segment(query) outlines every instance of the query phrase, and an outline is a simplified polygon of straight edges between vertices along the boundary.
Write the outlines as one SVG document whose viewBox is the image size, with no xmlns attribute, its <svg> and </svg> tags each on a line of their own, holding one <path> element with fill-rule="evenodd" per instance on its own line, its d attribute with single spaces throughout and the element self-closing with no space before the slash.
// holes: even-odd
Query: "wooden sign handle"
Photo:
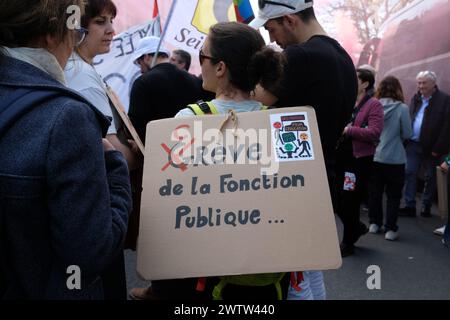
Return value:
<svg viewBox="0 0 450 320">
<path fill-rule="evenodd" d="M 136 143 L 140 151 L 141 151 L 142 155 L 145 155 L 145 147 L 136 131 L 127 114 L 124 107 L 119 98 L 109 85 L 107 85 L 107 89 L 106 92 L 112 104 L 119 115 L 122 121 L 132 136 L 133 139 Z"/>
</svg>

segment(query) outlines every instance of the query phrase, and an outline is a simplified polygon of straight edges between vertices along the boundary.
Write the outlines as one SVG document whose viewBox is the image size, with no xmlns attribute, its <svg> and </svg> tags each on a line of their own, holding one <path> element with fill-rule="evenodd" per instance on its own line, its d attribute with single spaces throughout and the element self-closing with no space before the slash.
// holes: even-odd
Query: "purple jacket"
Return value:
<svg viewBox="0 0 450 320">
<path fill-rule="evenodd" d="M 348 127 L 346 135 L 352 138 L 353 144 L 353 153 L 354 157 L 359 158 L 374 155 L 384 126 L 384 113 L 382 104 L 376 98 L 370 98 L 361 108 L 355 120 L 354 126 Z"/>
</svg>

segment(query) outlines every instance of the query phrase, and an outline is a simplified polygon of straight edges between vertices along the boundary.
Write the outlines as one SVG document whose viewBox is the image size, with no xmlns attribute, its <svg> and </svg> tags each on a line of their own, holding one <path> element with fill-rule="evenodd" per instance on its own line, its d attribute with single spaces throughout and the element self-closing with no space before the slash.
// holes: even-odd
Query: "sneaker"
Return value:
<svg viewBox="0 0 450 320">
<path fill-rule="evenodd" d="M 369 233 L 374 234 L 376 234 L 380 232 L 380 227 L 376 224 L 370 224 L 369 229 Z"/>
<path fill-rule="evenodd" d="M 446 226 L 443 226 L 443 227 L 435 229 L 433 232 L 434 234 L 439 236 L 443 236 L 443 235 L 445 231 Z"/>
<path fill-rule="evenodd" d="M 427 207 L 424 207 L 421 212 L 421 216 L 424 217 L 428 218 L 432 216 L 431 213 L 431 208 Z"/>
<path fill-rule="evenodd" d="M 133 300 L 153 300 L 155 299 L 151 287 L 147 287 L 149 288 L 133 288 L 129 293 L 130 298 Z"/>
<path fill-rule="evenodd" d="M 403 217 L 416 217 L 416 209 L 411 207 L 402 207 L 404 208 L 400 208 L 398 212 L 398 216 Z"/>
<path fill-rule="evenodd" d="M 354 254 L 354 248 L 355 248 L 353 244 L 349 245 L 344 243 L 341 243 L 340 248 L 341 253 L 341 257 L 343 257 L 343 258 Z"/>
<path fill-rule="evenodd" d="M 395 241 L 398 237 L 398 232 L 395 232 L 391 230 L 387 231 L 385 235 L 385 239 L 391 241 Z"/>
</svg>

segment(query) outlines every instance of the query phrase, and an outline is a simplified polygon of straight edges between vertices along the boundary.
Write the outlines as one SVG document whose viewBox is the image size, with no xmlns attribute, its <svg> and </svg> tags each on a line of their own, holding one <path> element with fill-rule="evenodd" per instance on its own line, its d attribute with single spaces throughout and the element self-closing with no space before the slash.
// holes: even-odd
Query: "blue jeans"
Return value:
<svg viewBox="0 0 450 320">
<path fill-rule="evenodd" d="M 323 275 L 322 271 L 303 271 L 303 276 L 304 280 L 300 284 L 301 292 L 296 291 L 290 284 L 289 288 L 287 300 L 326 300 L 326 292 Z"/>
<path fill-rule="evenodd" d="M 416 200 L 415 200 L 417 189 L 416 184 L 418 172 L 423 164 L 425 171 L 425 185 L 422 198 L 422 208 L 430 208 L 432 205 L 432 200 L 436 192 L 436 166 L 439 165 L 439 159 L 434 158 L 430 155 L 425 155 L 419 142 L 410 141 L 406 147 L 407 158 L 406 169 L 406 180 L 404 197 L 406 206 L 412 208 L 416 208 Z"/>
</svg>

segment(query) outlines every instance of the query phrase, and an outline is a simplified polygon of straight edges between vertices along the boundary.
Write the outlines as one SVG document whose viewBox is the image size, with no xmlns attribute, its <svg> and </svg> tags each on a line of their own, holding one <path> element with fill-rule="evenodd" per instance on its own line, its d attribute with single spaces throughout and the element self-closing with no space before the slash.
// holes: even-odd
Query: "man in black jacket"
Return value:
<svg viewBox="0 0 450 320">
<path fill-rule="evenodd" d="M 413 135 L 408 143 L 406 147 L 407 157 L 405 193 L 404 197 L 406 206 L 400 210 L 400 215 L 413 217 L 416 216 L 416 203 L 415 199 L 416 191 L 416 180 L 419 169 L 423 165 L 425 169 L 425 186 L 422 199 L 422 208 L 421 215 L 424 217 L 431 217 L 431 210 L 432 200 L 436 190 L 436 175 L 435 168 L 442 162 L 442 158 L 448 150 L 450 142 L 450 121 L 449 117 L 450 109 L 450 96 L 439 90 L 436 84 L 437 77 L 435 73 L 431 71 L 426 71 L 418 73 L 417 80 L 419 92 L 413 97 L 410 107 L 411 117 L 413 121 Z"/>
</svg>

